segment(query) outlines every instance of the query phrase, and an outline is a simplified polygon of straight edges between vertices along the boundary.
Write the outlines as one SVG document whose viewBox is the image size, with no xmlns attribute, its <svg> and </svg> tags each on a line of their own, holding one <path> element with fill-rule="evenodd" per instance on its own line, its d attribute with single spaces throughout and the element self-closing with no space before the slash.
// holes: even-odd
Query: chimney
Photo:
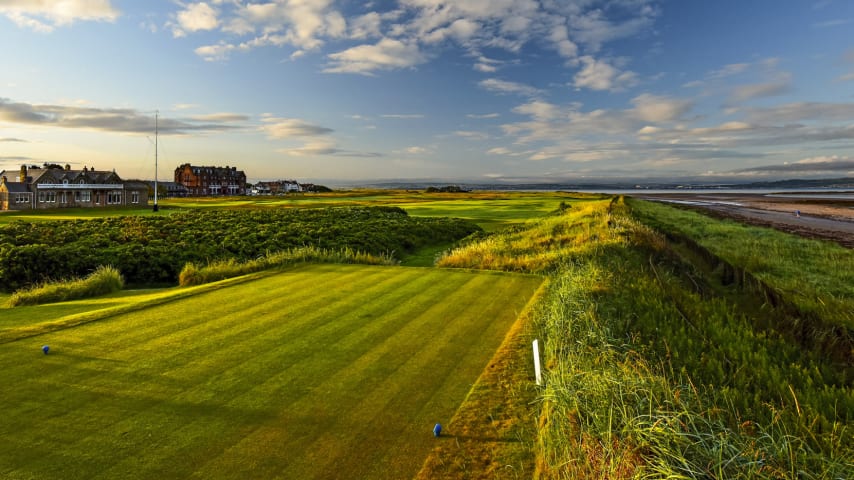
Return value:
<svg viewBox="0 0 854 480">
<path fill-rule="evenodd" d="M 65 166 L 65 170 L 68 171 L 70 171 L 71 167 L 70 164 L 66 164 Z"/>
<path fill-rule="evenodd" d="M 20 182 L 25 183 L 27 180 L 27 169 L 26 165 L 22 165 L 20 171 L 19 183 Z"/>
</svg>

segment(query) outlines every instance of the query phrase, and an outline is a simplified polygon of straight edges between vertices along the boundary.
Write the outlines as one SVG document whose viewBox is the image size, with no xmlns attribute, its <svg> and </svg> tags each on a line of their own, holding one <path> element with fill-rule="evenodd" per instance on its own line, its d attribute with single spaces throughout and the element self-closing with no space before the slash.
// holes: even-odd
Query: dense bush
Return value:
<svg viewBox="0 0 854 480">
<path fill-rule="evenodd" d="M 404 210 L 396 207 L 342 207 L 318 209 L 247 209 L 187 211 L 165 216 L 134 216 L 34 223 L 16 222 L 0 227 L 0 285 L 8 291 L 37 284 L 51 277 L 68 278 L 86 275 L 100 265 L 113 265 L 122 271 L 129 284 L 175 283 L 183 266 L 189 262 L 202 263 L 232 259 L 241 262 L 274 252 L 305 246 L 336 250 L 346 248 L 375 255 L 401 255 L 423 246 L 453 242 L 481 229 L 477 225 L 461 219 L 409 217 Z"/>
<path fill-rule="evenodd" d="M 85 278 L 45 283 L 35 287 L 18 291 L 13 294 L 8 302 L 10 306 L 34 305 L 94 297 L 121 290 L 124 285 L 124 280 L 121 274 L 116 268 L 108 266 L 101 266 Z"/>
</svg>

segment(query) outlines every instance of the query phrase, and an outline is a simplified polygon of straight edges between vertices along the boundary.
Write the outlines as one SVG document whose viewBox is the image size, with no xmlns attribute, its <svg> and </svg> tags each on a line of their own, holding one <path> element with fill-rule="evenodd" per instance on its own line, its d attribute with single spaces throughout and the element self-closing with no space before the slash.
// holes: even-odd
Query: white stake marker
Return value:
<svg viewBox="0 0 854 480">
<path fill-rule="evenodd" d="M 536 381 L 537 385 L 542 385 L 541 371 L 539 350 L 538 341 L 536 338 L 533 342 L 533 351 L 535 371 Z"/>
</svg>

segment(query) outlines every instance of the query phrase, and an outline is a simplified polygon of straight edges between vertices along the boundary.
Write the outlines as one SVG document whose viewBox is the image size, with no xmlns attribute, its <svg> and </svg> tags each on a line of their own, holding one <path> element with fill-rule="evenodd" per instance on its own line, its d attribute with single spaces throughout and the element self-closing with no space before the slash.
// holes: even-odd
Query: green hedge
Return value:
<svg viewBox="0 0 854 480">
<path fill-rule="evenodd" d="M 409 217 L 403 209 L 395 207 L 340 207 L 316 209 L 245 209 L 188 211 L 162 216 L 135 216 L 32 223 L 16 222 L 0 227 L 0 286 L 7 291 L 38 284 L 52 277 L 66 278 L 84 276 L 100 265 L 114 265 L 121 271 L 129 284 L 175 284 L 183 265 L 233 259 L 242 262 L 275 252 L 306 246 L 330 250 L 349 249 L 374 255 L 399 256 L 424 246 L 450 243 L 481 229 L 473 223 L 462 219 Z"/>
</svg>

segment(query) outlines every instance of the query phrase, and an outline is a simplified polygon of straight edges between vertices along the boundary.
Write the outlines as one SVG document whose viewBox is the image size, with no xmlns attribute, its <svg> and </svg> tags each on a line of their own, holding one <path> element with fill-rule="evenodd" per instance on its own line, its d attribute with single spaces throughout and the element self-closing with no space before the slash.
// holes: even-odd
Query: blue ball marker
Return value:
<svg viewBox="0 0 854 480">
<path fill-rule="evenodd" d="M 435 437 L 439 437 L 441 435 L 442 427 L 440 423 L 436 423 L 433 429 L 433 433 Z"/>
<path fill-rule="evenodd" d="M 42 348 L 43 353 L 46 355 L 48 354 L 50 347 L 48 345 L 44 345 Z"/>
</svg>

